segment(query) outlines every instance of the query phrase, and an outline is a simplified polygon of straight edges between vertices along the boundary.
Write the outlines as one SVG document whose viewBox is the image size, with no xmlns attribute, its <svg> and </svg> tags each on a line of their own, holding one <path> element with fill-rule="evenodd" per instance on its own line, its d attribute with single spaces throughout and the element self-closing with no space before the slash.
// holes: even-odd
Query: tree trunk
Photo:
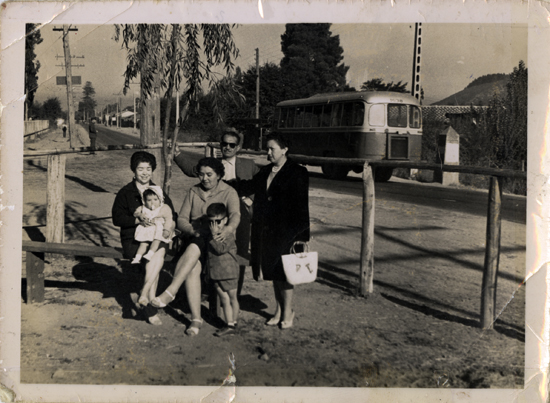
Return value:
<svg viewBox="0 0 550 403">
<path fill-rule="evenodd" d="M 187 102 L 181 112 L 180 116 L 177 118 L 176 127 L 174 130 L 172 141 L 172 147 L 170 148 L 166 162 L 165 174 L 164 179 L 163 190 L 168 196 L 169 194 L 171 185 L 172 163 L 174 156 L 175 150 L 175 146 L 179 132 L 180 126 L 186 119 L 189 108 L 189 103 Z"/>
<path fill-rule="evenodd" d="M 142 107 L 140 133 L 140 140 L 142 145 L 147 145 L 161 142 L 160 122 L 160 76 L 158 73 L 155 77 L 154 89 L 153 92 L 149 98 L 147 98 L 143 89 L 141 89 L 141 97 L 144 101 Z M 149 151 L 155 156 L 157 163 L 157 168 L 153 173 L 153 182 L 157 184 L 161 183 L 162 175 L 162 151 L 159 149 Z"/>
<path fill-rule="evenodd" d="M 178 53 L 177 50 L 177 38 L 179 34 L 179 27 L 176 23 L 172 25 L 171 44 L 172 50 L 170 64 L 168 87 L 165 96 L 167 103 L 165 114 L 165 121 L 162 141 L 163 145 L 162 152 L 163 150 L 163 161 L 165 166 L 164 175 L 163 190 L 166 195 L 169 195 L 170 187 L 169 179 L 171 176 L 171 160 L 173 157 L 173 152 L 171 152 L 175 146 L 175 135 L 169 152 L 168 148 L 168 139 L 170 118 L 171 114 L 172 100 L 174 94 L 174 90 L 177 86 L 176 69 Z M 178 120 L 178 116 L 176 116 L 176 121 Z M 177 121 L 175 126 L 178 127 Z"/>
</svg>

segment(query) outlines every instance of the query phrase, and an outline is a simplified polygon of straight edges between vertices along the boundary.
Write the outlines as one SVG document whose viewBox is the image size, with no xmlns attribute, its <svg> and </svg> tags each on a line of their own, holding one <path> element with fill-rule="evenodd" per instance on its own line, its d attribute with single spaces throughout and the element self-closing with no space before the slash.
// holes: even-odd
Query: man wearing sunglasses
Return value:
<svg viewBox="0 0 550 403">
<path fill-rule="evenodd" d="M 220 140 L 220 146 L 222 155 L 221 160 L 224 165 L 225 173 L 223 180 L 230 185 L 236 188 L 239 180 L 250 180 L 260 170 L 252 159 L 243 158 L 237 157 L 237 153 L 240 151 L 243 137 L 236 129 L 230 128 L 223 133 Z M 241 197 L 241 220 L 236 232 L 236 236 L 238 255 L 247 259 L 249 258 L 249 251 L 250 231 L 252 211 L 252 199 L 247 197 Z M 187 176 L 196 176 L 195 166 L 200 156 L 196 159 L 181 155 L 176 145 L 174 161 Z M 241 265 L 240 270 L 238 293 L 240 295 L 243 282 L 245 265 Z M 260 269 L 253 267 L 253 276 L 256 281 L 260 278 Z"/>
</svg>

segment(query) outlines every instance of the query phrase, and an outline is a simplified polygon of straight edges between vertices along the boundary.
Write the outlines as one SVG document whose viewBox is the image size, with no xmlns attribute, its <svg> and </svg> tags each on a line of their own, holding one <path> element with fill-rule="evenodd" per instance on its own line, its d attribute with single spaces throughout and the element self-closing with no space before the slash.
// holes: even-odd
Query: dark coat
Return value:
<svg viewBox="0 0 550 403">
<path fill-rule="evenodd" d="M 97 138 L 97 130 L 94 122 L 91 122 L 89 125 L 89 137 L 92 138 Z"/>
<path fill-rule="evenodd" d="M 282 264 L 281 255 L 289 253 L 294 242 L 299 241 L 308 242 L 310 237 L 309 209 L 308 202 L 309 178 L 307 169 L 288 159 L 271 183 L 270 187 L 266 190 L 268 176 L 272 171 L 273 163 L 261 168 L 251 181 L 240 181 L 239 190 L 245 195 L 254 193 L 254 213 L 252 219 L 251 250 L 251 262 L 253 266 L 259 263 L 265 280 L 286 280 Z"/>
<path fill-rule="evenodd" d="M 235 170 L 237 180 L 249 180 L 260 170 L 253 160 L 245 158 L 236 157 Z M 180 154 L 173 159 L 181 170 L 182 170 L 185 175 L 192 177 L 196 177 L 195 167 L 202 156 L 195 158 L 186 155 Z M 230 182 L 229 184 L 233 186 Z"/>
<path fill-rule="evenodd" d="M 112 220 L 114 225 L 120 228 L 120 236 L 125 259 L 134 257 L 140 242 L 134 240 L 135 231 L 137 226 L 136 219 L 133 215 L 136 209 L 142 205 L 142 197 L 133 180 L 118 191 L 112 207 Z M 174 213 L 174 222 L 177 218 L 172 202 L 168 196 L 164 195 L 164 203 L 170 207 Z"/>
</svg>

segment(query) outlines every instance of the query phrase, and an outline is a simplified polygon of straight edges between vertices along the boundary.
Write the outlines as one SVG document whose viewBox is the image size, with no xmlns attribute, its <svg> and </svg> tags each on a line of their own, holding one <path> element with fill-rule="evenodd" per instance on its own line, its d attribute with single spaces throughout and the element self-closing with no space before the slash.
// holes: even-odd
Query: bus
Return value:
<svg viewBox="0 0 550 403">
<path fill-rule="evenodd" d="M 363 92 L 347 92 L 320 94 L 303 99 L 289 100 L 278 103 L 275 110 L 273 131 L 280 132 L 290 139 L 292 146 L 292 153 L 310 156 L 348 158 L 364 158 L 372 161 L 385 160 L 420 161 L 421 157 L 422 127 L 421 109 L 418 100 L 413 96 L 403 93 L 391 92 L 365 91 Z M 345 178 L 351 169 L 358 173 L 362 171 L 362 166 L 349 166 L 330 164 L 323 164 L 322 169 L 325 176 L 334 179 Z M 388 181 L 392 176 L 393 168 L 379 167 L 374 171 L 374 179 L 379 182 Z"/>
</svg>

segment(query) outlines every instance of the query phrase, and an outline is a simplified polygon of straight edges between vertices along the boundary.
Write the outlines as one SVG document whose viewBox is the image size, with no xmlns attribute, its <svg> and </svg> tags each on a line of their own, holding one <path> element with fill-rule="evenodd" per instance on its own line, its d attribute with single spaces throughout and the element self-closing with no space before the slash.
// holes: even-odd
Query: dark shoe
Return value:
<svg viewBox="0 0 550 403">
<path fill-rule="evenodd" d="M 227 326 L 217 331 L 214 335 L 218 337 L 223 337 L 229 335 L 234 335 L 235 333 L 235 327 L 233 326 Z"/>
</svg>

